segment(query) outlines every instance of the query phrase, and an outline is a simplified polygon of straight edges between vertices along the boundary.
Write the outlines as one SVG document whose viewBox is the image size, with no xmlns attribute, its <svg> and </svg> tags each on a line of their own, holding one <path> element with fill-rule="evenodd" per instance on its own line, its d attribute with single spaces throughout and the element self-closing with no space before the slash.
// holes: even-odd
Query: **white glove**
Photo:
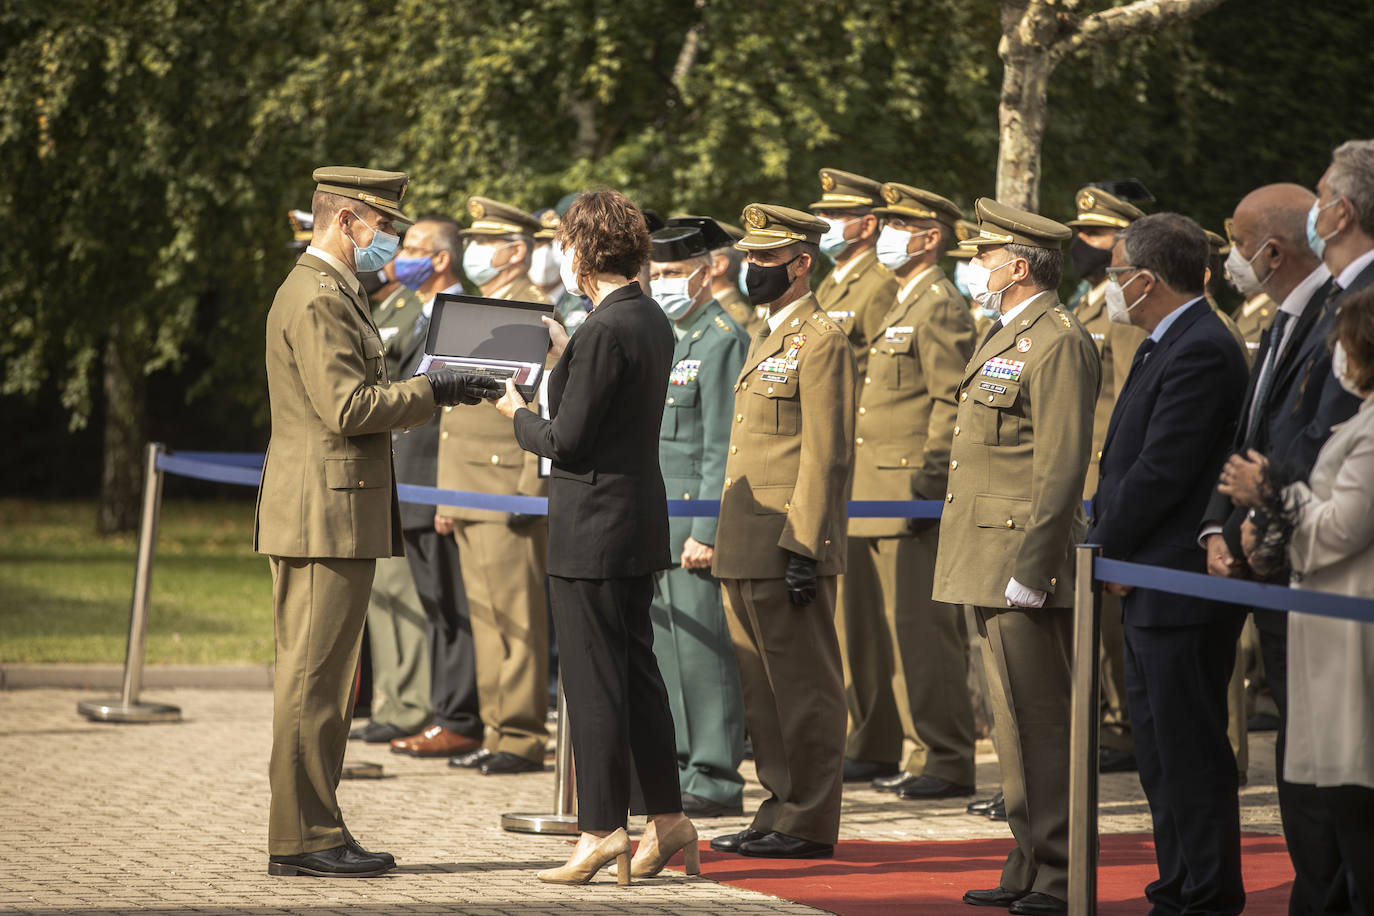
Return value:
<svg viewBox="0 0 1374 916">
<path fill-rule="evenodd" d="M 1013 576 L 1006 585 L 1005 596 L 1008 607 L 1037 608 L 1043 607 L 1047 599 L 1047 593 L 1021 584 Z"/>
</svg>

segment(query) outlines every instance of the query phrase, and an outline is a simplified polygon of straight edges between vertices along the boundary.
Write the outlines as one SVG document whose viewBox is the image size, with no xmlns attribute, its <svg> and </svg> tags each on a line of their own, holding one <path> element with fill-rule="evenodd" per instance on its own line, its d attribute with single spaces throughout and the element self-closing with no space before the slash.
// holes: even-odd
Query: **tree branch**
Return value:
<svg viewBox="0 0 1374 916">
<path fill-rule="evenodd" d="M 1225 0 L 1137 0 L 1129 4 L 1100 11 L 1083 19 L 1077 28 L 1055 42 L 1050 51 L 1051 66 L 1057 65 L 1064 57 L 1079 50 L 1111 42 L 1129 36 L 1155 32 L 1173 23 L 1198 17 L 1218 7 Z"/>
</svg>

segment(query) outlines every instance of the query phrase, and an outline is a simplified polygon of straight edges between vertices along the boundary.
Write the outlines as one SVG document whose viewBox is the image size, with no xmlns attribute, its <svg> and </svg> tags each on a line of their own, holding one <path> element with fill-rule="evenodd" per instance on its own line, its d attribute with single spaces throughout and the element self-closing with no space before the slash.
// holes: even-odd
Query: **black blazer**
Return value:
<svg viewBox="0 0 1374 916">
<path fill-rule="evenodd" d="M 1106 557 L 1194 572 L 1205 572 L 1205 553 L 1196 540 L 1197 525 L 1231 445 L 1246 386 L 1247 374 L 1245 355 L 1206 301 L 1198 300 L 1175 320 L 1142 364 L 1134 364 L 1119 396 L 1107 430 L 1088 541 L 1101 544 Z M 1139 626 L 1173 626 L 1203 623 L 1236 609 L 1199 599 L 1138 588 L 1123 606 L 1128 621 Z"/>
<path fill-rule="evenodd" d="M 422 426 L 392 432 L 395 474 L 397 482 L 432 487 L 436 485 L 438 448 L 440 430 L 439 411 L 437 408 L 430 420 Z M 400 515 L 403 530 L 433 528 L 436 506 L 416 504 L 402 501 L 400 505 Z M 423 354 L 424 339 L 412 337 L 402 351 L 398 371 L 398 379 L 407 379 L 414 375 Z M 405 332 L 413 334 L 413 327 Z"/>
<path fill-rule="evenodd" d="M 528 410 L 517 411 L 514 422 L 516 439 L 524 449 L 552 460 L 549 494 L 548 574 L 561 577 L 595 579 L 639 576 L 670 567 L 666 494 L 659 463 L 659 436 L 675 342 L 670 322 L 656 303 L 633 282 L 609 294 L 579 326 L 550 375 L 548 389 L 549 421 Z"/>
</svg>

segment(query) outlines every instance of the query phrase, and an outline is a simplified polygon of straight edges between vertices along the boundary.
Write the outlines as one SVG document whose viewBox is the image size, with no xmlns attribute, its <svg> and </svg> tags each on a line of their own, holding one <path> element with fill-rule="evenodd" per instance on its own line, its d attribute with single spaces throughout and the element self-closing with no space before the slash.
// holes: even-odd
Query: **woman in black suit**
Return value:
<svg viewBox="0 0 1374 916">
<path fill-rule="evenodd" d="M 620 193 L 607 190 L 583 193 L 563 217 L 557 235 L 563 251 L 565 286 L 588 296 L 595 307 L 571 339 L 547 318 L 560 358 L 548 380 L 549 421 L 529 410 L 512 384 L 496 407 L 514 422 L 515 436 L 524 449 L 551 459 L 548 564 L 551 607 L 558 634 L 577 773 L 580 839 L 566 865 L 538 873 L 542 881 L 585 884 L 608 861 L 619 858 L 618 881 L 656 874 L 676 850 L 684 849 L 689 873 L 698 873 L 696 830 L 682 813 L 671 711 L 653 650 L 650 615 L 654 573 L 671 566 L 665 491 L 658 460 L 658 440 L 675 340 L 667 317 L 635 280 L 649 255 L 650 239 L 642 213 Z M 631 865 L 625 829 L 630 790 L 632 755 L 650 820 Z"/>
</svg>

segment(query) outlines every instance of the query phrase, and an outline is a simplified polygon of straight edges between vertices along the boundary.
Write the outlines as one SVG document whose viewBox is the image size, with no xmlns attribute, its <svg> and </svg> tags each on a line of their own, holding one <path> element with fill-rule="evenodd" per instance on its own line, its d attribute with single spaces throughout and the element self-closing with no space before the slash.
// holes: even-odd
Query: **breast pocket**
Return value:
<svg viewBox="0 0 1374 916">
<path fill-rule="evenodd" d="M 681 432 L 689 432 L 693 427 L 694 413 L 699 410 L 699 392 L 696 383 L 684 385 L 670 385 L 666 394 L 662 430 L 664 437 L 673 438 Z"/>
<path fill-rule="evenodd" d="M 982 443 L 999 446 L 1019 445 L 1021 422 L 1018 405 L 1020 383 L 979 378 L 970 385 L 967 393 L 976 403 L 977 428 Z"/>
<path fill-rule="evenodd" d="M 749 403 L 748 430 L 768 435 L 795 436 L 800 428 L 800 406 L 796 380 L 785 382 L 760 380 L 751 384 Z"/>
<path fill-rule="evenodd" d="M 385 347 L 380 336 L 369 333 L 364 333 L 361 338 L 361 346 L 366 365 L 366 380 L 368 384 L 382 384 L 389 381 L 385 360 Z"/>
<path fill-rule="evenodd" d="M 914 335 L 907 335 L 902 339 L 880 341 L 874 348 L 882 358 L 875 357 L 874 365 L 882 364 L 882 378 L 875 377 L 875 382 L 885 383 L 887 387 L 894 389 L 912 386 L 918 368 L 914 352 Z"/>
</svg>

